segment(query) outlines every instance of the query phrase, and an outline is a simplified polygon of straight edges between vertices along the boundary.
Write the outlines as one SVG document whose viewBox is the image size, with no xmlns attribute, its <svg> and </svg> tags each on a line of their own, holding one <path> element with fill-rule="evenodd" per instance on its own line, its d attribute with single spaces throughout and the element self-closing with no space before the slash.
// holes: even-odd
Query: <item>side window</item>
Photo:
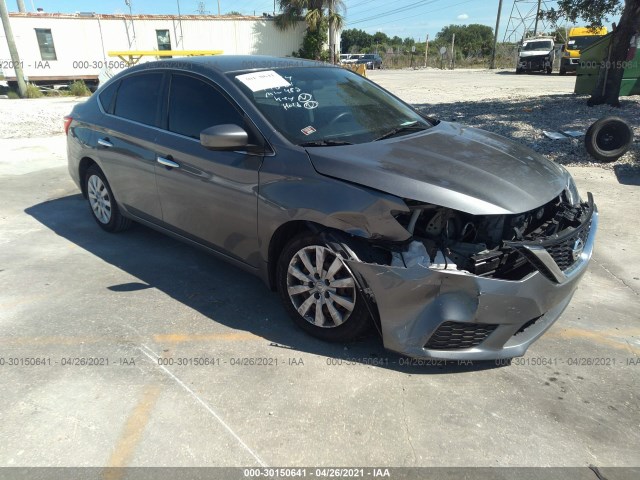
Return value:
<svg viewBox="0 0 640 480">
<path fill-rule="evenodd" d="M 51 31 L 51 29 L 35 29 L 37 39 L 42 60 L 57 60 L 55 48 Z"/>
<path fill-rule="evenodd" d="M 244 122 L 242 116 L 226 98 L 213 87 L 195 78 L 186 75 L 174 74 L 172 78 L 169 102 L 168 123 L 168 129 L 173 132 L 198 139 L 202 130 L 215 125 L 224 124 L 234 124 L 242 126 Z"/>
<path fill-rule="evenodd" d="M 115 103 L 114 115 L 149 125 L 156 125 L 156 115 L 161 96 L 162 77 L 163 73 L 145 73 L 127 77 L 121 80 Z"/>
<path fill-rule="evenodd" d="M 115 104 L 115 94 L 120 83 L 121 82 L 117 81 L 112 83 L 101 92 L 98 97 L 101 105 L 105 112 L 113 115 Z"/>
<path fill-rule="evenodd" d="M 169 30 L 156 30 L 156 35 L 158 50 L 171 50 L 170 34 Z"/>
</svg>

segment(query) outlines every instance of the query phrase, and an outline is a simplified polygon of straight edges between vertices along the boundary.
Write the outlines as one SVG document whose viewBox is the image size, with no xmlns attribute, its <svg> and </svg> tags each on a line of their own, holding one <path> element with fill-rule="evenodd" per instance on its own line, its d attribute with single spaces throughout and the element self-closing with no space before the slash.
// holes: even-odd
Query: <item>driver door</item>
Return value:
<svg viewBox="0 0 640 480">
<path fill-rule="evenodd" d="M 173 73 L 170 80 L 168 102 L 164 126 L 165 130 L 159 133 L 157 139 L 157 184 L 165 227 L 179 234 L 222 252 L 252 266 L 257 266 L 257 209 L 258 173 L 263 157 L 245 152 L 223 151 L 211 151 L 200 145 L 199 133 L 206 128 L 221 124 L 234 124 L 244 127 L 244 118 L 240 111 L 212 82 L 197 75 Z"/>
</svg>

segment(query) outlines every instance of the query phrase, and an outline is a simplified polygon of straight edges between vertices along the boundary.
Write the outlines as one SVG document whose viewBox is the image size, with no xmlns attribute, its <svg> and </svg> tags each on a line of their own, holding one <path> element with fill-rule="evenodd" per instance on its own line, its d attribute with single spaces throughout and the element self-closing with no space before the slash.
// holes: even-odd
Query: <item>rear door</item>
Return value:
<svg viewBox="0 0 640 480">
<path fill-rule="evenodd" d="M 155 141 L 161 116 L 162 96 L 165 74 L 161 72 L 145 72 L 127 76 L 105 91 L 100 97 L 100 103 L 106 114 L 102 125 L 97 128 L 97 157 L 118 202 L 125 210 L 139 217 L 153 221 L 159 221 L 162 217 L 155 176 L 156 162 Z"/>
<path fill-rule="evenodd" d="M 209 80 L 193 74 L 173 73 L 170 78 L 168 104 L 163 122 L 164 131 L 160 132 L 156 140 L 158 160 L 163 163 L 172 162 L 175 166 L 164 166 L 158 163 L 157 174 L 158 188 L 165 226 L 180 234 L 213 248 L 253 266 L 258 266 L 257 219 L 258 174 L 263 156 L 245 152 L 223 151 L 211 151 L 201 146 L 199 139 L 200 132 L 209 127 L 221 124 L 235 124 L 246 128 L 243 114 L 237 105 Z"/>
</svg>

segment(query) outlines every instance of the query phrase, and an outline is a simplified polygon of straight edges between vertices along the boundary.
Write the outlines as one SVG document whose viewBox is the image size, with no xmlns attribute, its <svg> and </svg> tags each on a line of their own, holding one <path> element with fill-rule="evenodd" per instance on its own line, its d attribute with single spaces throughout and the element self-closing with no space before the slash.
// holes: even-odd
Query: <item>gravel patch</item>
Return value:
<svg viewBox="0 0 640 480">
<path fill-rule="evenodd" d="M 525 145 L 559 163 L 572 166 L 594 166 L 619 172 L 640 172 L 640 96 L 620 97 L 621 109 L 603 105 L 591 107 L 586 106 L 588 97 L 573 94 L 576 79 L 574 75 L 565 76 L 540 74 L 517 75 L 511 70 L 444 70 L 430 69 L 410 70 L 406 69 L 366 72 L 369 78 L 426 113 L 442 120 L 453 121 L 497 133 Z M 544 136 L 543 131 L 556 131 L 575 130 L 585 132 L 591 124 L 600 118 L 611 115 L 621 117 L 629 123 L 634 131 L 634 143 L 628 152 L 614 163 L 598 163 L 588 154 L 584 145 L 584 137 L 553 140 Z"/>
<path fill-rule="evenodd" d="M 622 107 L 616 108 L 605 105 L 589 107 L 585 104 L 589 96 L 563 95 L 543 95 L 533 98 L 516 96 L 461 102 L 430 104 L 415 104 L 417 108 L 442 120 L 453 121 L 494 132 L 524 144 L 541 154 L 563 165 L 580 166 L 598 166 L 609 170 L 623 165 L 627 169 L 640 169 L 640 99 L 632 97 L 621 97 Z M 584 137 L 555 140 L 546 137 L 542 131 L 560 131 L 573 130 L 586 132 L 590 125 L 600 118 L 613 115 L 625 119 L 634 129 L 634 142 L 631 148 L 623 157 L 612 163 L 601 163 L 596 161 L 588 154 L 584 145 Z"/>
<path fill-rule="evenodd" d="M 42 137 L 59 134 L 63 134 L 63 117 L 71 112 L 73 106 L 87 99 L 79 97 L 54 97 L 48 98 L 15 100 L 5 99 L 0 99 L 0 134 L 0 138 L 6 139 L 11 138 L 23 138 Z"/>
</svg>

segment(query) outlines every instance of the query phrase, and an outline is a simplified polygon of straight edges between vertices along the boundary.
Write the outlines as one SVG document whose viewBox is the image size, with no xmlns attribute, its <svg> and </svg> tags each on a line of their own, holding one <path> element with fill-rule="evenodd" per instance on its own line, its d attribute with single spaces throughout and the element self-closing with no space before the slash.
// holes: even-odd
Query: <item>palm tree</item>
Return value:
<svg viewBox="0 0 640 480">
<path fill-rule="evenodd" d="M 299 20 L 303 17 L 307 24 L 309 31 L 314 32 L 321 28 L 325 14 L 326 9 L 329 22 L 329 30 L 330 58 L 332 63 L 335 63 L 335 31 L 341 29 L 343 25 L 343 17 L 339 12 L 344 10 L 344 4 L 342 0 L 278 0 L 280 10 L 280 14 L 276 16 L 276 26 L 282 30 L 284 30 L 294 27 Z"/>
</svg>

